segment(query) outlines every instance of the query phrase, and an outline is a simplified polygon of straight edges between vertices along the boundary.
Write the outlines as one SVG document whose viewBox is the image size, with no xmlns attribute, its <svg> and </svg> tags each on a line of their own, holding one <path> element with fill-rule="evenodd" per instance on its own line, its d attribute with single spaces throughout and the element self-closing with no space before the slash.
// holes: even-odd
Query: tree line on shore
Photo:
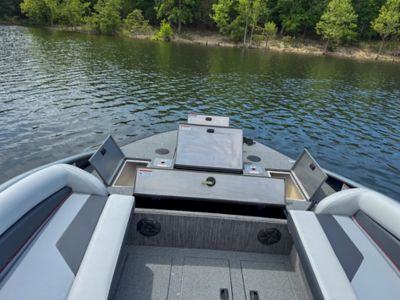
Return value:
<svg viewBox="0 0 400 300">
<path fill-rule="evenodd" d="M 58 24 L 72 27 L 83 26 L 94 32 L 105 34 L 114 34 L 121 32 L 136 34 L 147 33 L 151 31 L 151 25 L 161 25 L 161 29 L 158 33 L 160 38 L 169 39 L 172 35 L 171 25 L 175 26 L 177 32 L 181 34 L 182 26 L 200 27 L 206 29 L 218 29 L 220 33 L 230 38 L 232 41 L 249 45 L 254 41 L 263 40 L 267 46 L 269 40 L 278 34 L 281 36 L 321 38 L 325 41 L 325 51 L 338 45 L 349 43 L 355 40 L 367 40 L 381 38 L 380 52 L 388 40 L 398 41 L 400 37 L 400 0 L 212 0 L 4 0 L 5 4 L 0 9 L 0 15 L 14 15 L 27 16 L 32 23 L 49 25 Z"/>
</svg>

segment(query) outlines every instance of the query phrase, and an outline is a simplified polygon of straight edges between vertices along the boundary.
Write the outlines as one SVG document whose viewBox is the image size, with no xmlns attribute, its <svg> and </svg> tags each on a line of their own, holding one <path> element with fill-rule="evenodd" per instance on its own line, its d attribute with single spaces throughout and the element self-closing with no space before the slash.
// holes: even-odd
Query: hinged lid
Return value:
<svg viewBox="0 0 400 300">
<path fill-rule="evenodd" d="M 303 152 L 300 156 L 296 161 L 291 170 L 298 183 L 302 186 L 303 190 L 306 194 L 307 198 L 310 199 L 326 180 L 327 176 L 320 166 L 305 148 Z"/>
<path fill-rule="evenodd" d="M 109 136 L 99 148 L 92 156 L 89 161 L 103 180 L 108 186 L 111 185 L 113 180 L 124 161 L 125 157 L 121 150 L 112 137 L 113 136 Z"/>
<path fill-rule="evenodd" d="M 137 173 L 135 187 L 135 195 L 167 197 L 194 199 L 202 199 L 216 201 L 262 205 L 270 205 L 285 206 L 285 185 L 283 179 L 260 177 L 253 177 L 236 174 L 230 174 L 181 170 L 140 168 Z"/>
<path fill-rule="evenodd" d="M 178 130 L 178 135 L 176 153 L 175 167 L 182 168 L 206 170 L 222 170 L 234 172 L 241 172 L 243 163 L 242 159 L 243 141 L 243 134 L 241 129 L 218 127 L 204 126 L 184 124 L 180 124 Z"/>
<path fill-rule="evenodd" d="M 217 116 L 208 115 L 192 114 L 188 114 L 188 123 L 190 124 L 197 125 L 214 126 L 225 127 L 229 127 L 229 117 Z"/>
</svg>

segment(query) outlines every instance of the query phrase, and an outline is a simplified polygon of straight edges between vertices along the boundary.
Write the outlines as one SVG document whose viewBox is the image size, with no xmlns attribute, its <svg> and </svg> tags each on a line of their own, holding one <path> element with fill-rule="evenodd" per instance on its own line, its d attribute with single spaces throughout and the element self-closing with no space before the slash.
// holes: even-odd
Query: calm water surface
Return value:
<svg viewBox="0 0 400 300">
<path fill-rule="evenodd" d="M 201 112 L 231 116 L 234 126 L 243 127 L 246 135 L 273 147 L 295 159 L 305 147 L 310 150 L 322 166 L 399 199 L 400 183 L 400 65 L 391 63 L 359 62 L 353 60 L 271 53 L 258 50 L 229 49 L 170 44 L 77 34 L 54 33 L 32 28 L 0 26 L 0 182 L 36 166 L 96 147 L 109 134 L 113 134 L 121 144 L 154 133 L 176 128 L 176 123 L 185 120 L 187 112 Z"/>
</svg>

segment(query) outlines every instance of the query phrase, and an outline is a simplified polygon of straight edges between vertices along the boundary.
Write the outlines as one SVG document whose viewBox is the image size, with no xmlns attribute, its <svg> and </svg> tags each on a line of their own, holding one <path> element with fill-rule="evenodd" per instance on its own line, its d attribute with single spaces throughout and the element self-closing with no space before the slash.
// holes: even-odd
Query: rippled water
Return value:
<svg viewBox="0 0 400 300">
<path fill-rule="evenodd" d="M 38 165 L 94 148 L 109 134 L 113 134 L 121 143 L 154 133 L 176 128 L 176 122 L 185 120 L 187 112 L 202 112 L 231 116 L 233 125 L 245 128 L 245 134 L 273 147 L 294 158 L 306 147 L 313 153 L 322 166 L 399 199 L 400 183 L 400 65 L 391 63 L 359 62 L 353 60 L 271 53 L 259 50 L 230 49 L 171 44 L 78 34 L 54 33 L 31 28 L 0 26 L 0 182 Z"/>
</svg>

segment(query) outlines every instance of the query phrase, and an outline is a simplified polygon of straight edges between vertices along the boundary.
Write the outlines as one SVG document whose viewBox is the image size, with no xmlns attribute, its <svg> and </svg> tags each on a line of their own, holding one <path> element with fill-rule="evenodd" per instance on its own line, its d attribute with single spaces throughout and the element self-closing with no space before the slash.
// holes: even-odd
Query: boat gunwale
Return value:
<svg viewBox="0 0 400 300">
<path fill-rule="evenodd" d="M 37 167 L 11 178 L 4 182 L 0 184 L 0 193 L 17 182 L 30 175 L 40 170 L 53 165 L 62 163 L 69 164 L 73 164 L 77 162 L 82 161 L 88 160 L 97 150 L 92 150 L 66 157 L 62 159 L 51 162 Z M 328 176 L 340 181 L 353 188 L 364 188 L 371 189 L 367 187 L 346 177 L 329 170 L 322 168 L 322 169 Z M 142 136 L 139 138 L 129 142 L 123 145 L 122 147 L 153 136 L 169 132 L 176 131 L 175 129 L 149 135 L 147 136 Z M 266 147 L 268 147 L 286 156 L 288 156 L 272 147 L 263 144 L 259 142 L 256 142 Z M 293 158 L 287 157 L 291 160 Z"/>
</svg>

